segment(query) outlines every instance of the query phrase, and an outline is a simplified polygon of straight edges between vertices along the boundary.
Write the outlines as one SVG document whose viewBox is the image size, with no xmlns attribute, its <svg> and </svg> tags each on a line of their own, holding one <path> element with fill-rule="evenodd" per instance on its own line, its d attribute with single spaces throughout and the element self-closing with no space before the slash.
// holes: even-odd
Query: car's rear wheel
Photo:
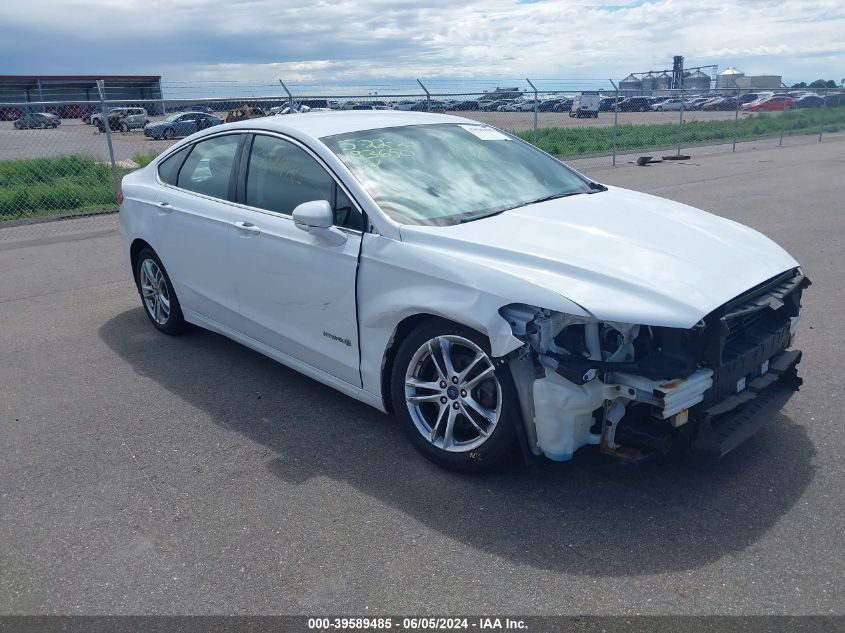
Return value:
<svg viewBox="0 0 845 633">
<path fill-rule="evenodd" d="M 167 334 L 179 334 L 187 328 L 187 323 L 184 319 L 179 302 L 169 277 L 160 260 L 153 250 L 145 247 L 138 255 L 135 265 L 135 274 L 138 289 L 146 315 L 157 329 Z"/>
<path fill-rule="evenodd" d="M 426 322 L 411 333 L 401 344 L 395 357 L 391 379 L 391 397 L 394 410 L 414 446 L 430 460 L 444 467 L 462 471 L 479 471 L 495 465 L 511 452 L 515 444 L 515 425 L 518 418 L 517 396 L 507 366 L 495 367 L 484 337 L 470 329 L 439 319 Z"/>
</svg>

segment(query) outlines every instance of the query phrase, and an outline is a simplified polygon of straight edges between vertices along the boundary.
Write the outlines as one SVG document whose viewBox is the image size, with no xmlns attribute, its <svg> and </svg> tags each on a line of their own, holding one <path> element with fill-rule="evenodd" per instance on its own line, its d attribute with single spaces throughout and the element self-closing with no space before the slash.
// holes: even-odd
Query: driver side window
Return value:
<svg viewBox="0 0 845 633">
<path fill-rule="evenodd" d="M 324 168 L 306 151 L 290 142 L 275 137 L 256 135 L 250 153 L 246 182 L 246 205 L 290 216 L 295 207 L 302 203 L 317 200 L 328 200 L 333 206 L 335 225 L 361 230 L 361 214 L 336 185 L 334 180 Z"/>
</svg>

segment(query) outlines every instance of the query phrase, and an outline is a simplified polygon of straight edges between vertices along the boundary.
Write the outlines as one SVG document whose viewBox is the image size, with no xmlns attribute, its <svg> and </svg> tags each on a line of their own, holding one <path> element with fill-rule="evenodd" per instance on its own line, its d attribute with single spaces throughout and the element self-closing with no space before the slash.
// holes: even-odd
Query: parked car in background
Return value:
<svg viewBox="0 0 845 633">
<path fill-rule="evenodd" d="M 478 100 L 473 99 L 469 99 L 455 103 L 452 109 L 456 111 L 476 111 L 480 109 L 480 105 Z"/>
<path fill-rule="evenodd" d="M 212 108 L 207 105 L 201 104 L 195 104 L 185 108 L 184 112 L 199 112 L 209 114 L 213 114 Z"/>
<path fill-rule="evenodd" d="M 540 103 L 538 100 L 528 99 L 530 100 L 525 100 L 516 103 L 514 111 L 521 111 L 523 112 L 534 111 L 536 107 L 538 110 Z"/>
<path fill-rule="evenodd" d="M 197 111 L 198 112 L 173 113 L 163 120 L 147 124 L 144 128 L 144 136 L 155 139 L 170 139 L 187 136 L 201 130 L 223 123 L 223 119 L 215 115 Z"/>
<path fill-rule="evenodd" d="M 148 123 L 149 119 L 147 112 L 144 108 L 136 107 L 116 107 L 109 110 L 110 129 L 126 132 L 132 129 L 141 129 Z M 102 112 L 97 112 L 91 115 L 91 123 L 97 127 L 101 132 L 105 130 L 102 120 Z"/>
<path fill-rule="evenodd" d="M 24 113 L 21 117 L 14 121 L 13 125 L 17 129 L 36 129 L 57 128 L 61 123 L 59 117 L 50 113 Z"/>
<path fill-rule="evenodd" d="M 292 106 L 289 102 L 279 106 L 275 106 L 269 109 L 268 115 L 285 115 L 295 113 L 306 113 L 312 111 L 312 108 L 307 105 L 294 101 Z"/>
<path fill-rule="evenodd" d="M 627 97 L 617 96 L 615 97 L 606 97 L 601 99 L 599 106 L 599 110 L 603 112 L 608 111 L 616 111 L 616 106 L 624 101 Z"/>
<path fill-rule="evenodd" d="M 641 96 L 637 97 L 630 97 L 620 101 L 617 107 L 619 111 L 626 112 L 645 112 L 651 110 L 651 105 L 650 98 Z"/>
<path fill-rule="evenodd" d="M 538 106 L 538 111 L 547 112 L 554 111 L 554 107 L 562 101 L 558 98 L 553 98 L 551 99 L 546 99 L 541 101 Z"/>
<path fill-rule="evenodd" d="M 826 104 L 824 98 L 818 95 L 810 94 L 806 94 L 794 100 L 796 108 L 815 108 L 822 107 Z"/>
<path fill-rule="evenodd" d="M 125 133 L 130 131 L 129 125 L 124 118 L 124 113 L 118 110 L 114 110 L 109 112 L 107 119 L 110 131 L 119 131 Z M 92 117 L 93 124 L 97 129 L 101 133 L 105 132 L 105 125 L 102 116 L 96 118 Z"/>
<path fill-rule="evenodd" d="M 682 108 L 686 109 L 684 99 L 680 98 L 669 98 L 651 106 L 651 109 L 655 111 L 674 111 L 681 110 Z"/>
<path fill-rule="evenodd" d="M 499 99 L 490 102 L 480 108 L 485 111 L 498 111 L 499 107 L 509 104 L 510 100 L 503 99 Z"/>
<path fill-rule="evenodd" d="M 14 107 L 0 107 L 0 120 L 9 121 L 13 121 L 19 119 L 23 116 L 23 111 L 18 108 Z"/>
<path fill-rule="evenodd" d="M 719 97 L 711 100 L 702 105 L 701 110 L 706 111 L 723 111 L 736 110 L 737 104 L 737 99 L 733 95 L 728 97 Z"/>
<path fill-rule="evenodd" d="M 740 103 L 741 105 L 755 101 L 767 95 L 762 95 L 758 93 L 745 93 L 740 95 Z"/>
<path fill-rule="evenodd" d="M 768 97 L 743 105 L 741 108 L 746 111 L 756 112 L 761 111 L 778 111 L 795 107 L 795 102 L 791 97 L 782 95 L 776 95 Z"/>
<path fill-rule="evenodd" d="M 229 111 L 225 118 L 225 122 L 227 123 L 267 116 L 266 112 L 259 106 L 247 104 L 242 104 L 242 105 Z"/>
<path fill-rule="evenodd" d="M 422 100 L 413 106 L 410 111 L 422 112 L 443 110 L 444 106 L 443 102 L 435 100 L 428 101 L 426 100 Z"/>
<path fill-rule="evenodd" d="M 840 106 L 845 105 L 845 93 L 831 93 L 824 96 L 824 101 L 825 107 L 836 107 Z"/>
<path fill-rule="evenodd" d="M 408 439 L 425 457 L 446 468 L 470 472 L 493 467 L 515 451 L 564 462 L 589 445 L 617 460 L 697 453 L 716 458 L 730 452 L 764 426 L 798 389 L 801 352 L 793 347 L 800 319 L 802 292 L 809 284 L 795 259 L 769 238 L 736 222 L 670 200 L 596 182 L 522 140 L 463 117 L 395 112 L 323 113 L 285 119 L 271 117 L 205 130 L 168 149 L 146 166 L 124 176 L 118 193 L 123 254 L 149 326 L 166 335 L 178 335 L 191 324 L 217 332 L 368 405 L 391 412 Z M 737 476 L 742 458 L 752 458 L 747 476 L 754 477 L 759 455 L 747 450 L 730 462 L 730 476 Z M 343 434 L 313 434 L 306 451 L 316 453 Z M 791 435 L 770 432 L 767 439 L 789 454 Z M 395 452 L 392 433 L 379 438 L 378 451 Z M 314 390 L 302 381 L 290 380 L 286 390 Z M 378 420 L 365 432 L 374 436 L 384 424 Z M 190 347 L 199 348 L 209 337 L 193 337 Z M 222 403 L 226 392 L 203 394 Z M 197 354 L 195 371 L 202 372 L 203 354 Z"/>
<path fill-rule="evenodd" d="M 722 98 L 721 96 L 715 96 L 708 98 L 699 104 L 696 109 L 700 110 L 711 109 L 709 106 L 713 106 L 721 102 Z"/>
<path fill-rule="evenodd" d="M 392 105 L 393 109 L 397 110 L 408 111 L 412 109 L 420 101 L 416 100 L 403 100 L 397 102 Z"/>
<path fill-rule="evenodd" d="M 508 102 L 498 107 L 496 111 L 505 112 L 513 112 L 517 110 L 518 101 L 514 100 L 509 100 Z"/>
<path fill-rule="evenodd" d="M 700 110 L 703 105 L 711 99 L 710 97 L 696 97 L 689 99 L 685 102 L 684 107 L 685 110 Z"/>
<path fill-rule="evenodd" d="M 570 98 L 565 98 L 553 107 L 553 112 L 570 112 L 574 102 L 574 99 Z"/>
</svg>

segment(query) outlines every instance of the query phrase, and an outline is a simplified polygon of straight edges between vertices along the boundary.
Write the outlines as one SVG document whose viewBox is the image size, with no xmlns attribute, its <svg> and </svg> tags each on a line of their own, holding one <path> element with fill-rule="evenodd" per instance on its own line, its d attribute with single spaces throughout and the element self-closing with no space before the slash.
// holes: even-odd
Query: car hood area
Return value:
<svg viewBox="0 0 845 633">
<path fill-rule="evenodd" d="M 402 226 L 401 241 L 449 253 L 457 262 L 471 260 L 491 272 L 488 278 L 473 279 L 480 289 L 501 293 L 503 287 L 519 287 L 519 298 L 511 298 L 512 302 L 531 303 L 540 308 L 559 309 L 548 304 L 548 290 L 575 303 L 600 320 L 669 327 L 688 328 L 721 305 L 758 284 L 799 264 L 782 248 L 759 232 L 727 219 L 670 200 L 610 186 L 607 191 L 577 195 L 516 208 L 491 217 L 447 227 Z M 531 300 L 531 289 L 535 289 L 536 301 Z"/>
</svg>

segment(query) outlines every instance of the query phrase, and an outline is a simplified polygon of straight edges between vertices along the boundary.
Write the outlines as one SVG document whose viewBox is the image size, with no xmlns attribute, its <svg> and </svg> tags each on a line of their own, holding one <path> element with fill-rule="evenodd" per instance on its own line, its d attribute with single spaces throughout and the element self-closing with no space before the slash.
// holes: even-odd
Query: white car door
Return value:
<svg viewBox="0 0 845 633">
<path fill-rule="evenodd" d="M 260 342 L 356 386 L 360 385 L 356 298 L 357 265 L 361 241 L 362 215 L 320 161 L 303 146 L 276 136 L 256 134 L 250 148 L 245 148 L 240 166 L 238 200 L 243 204 L 233 209 L 230 236 L 231 259 L 245 334 Z M 298 204 L 314 200 L 329 200 L 335 213 L 335 224 L 346 238 L 343 244 L 334 245 L 297 227 L 290 216 Z"/>
<path fill-rule="evenodd" d="M 229 200 L 233 168 L 242 134 L 226 134 L 209 138 L 189 146 L 164 162 L 159 168 L 159 176 L 165 185 L 161 189 L 156 202 L 156 250 L 170 276 L 183 309 L 190 310 L 225 326 L 240 330 L 240 318 L 232 273 L 228 260 L 229 225 L 233 205 Z"/>
</svg>

